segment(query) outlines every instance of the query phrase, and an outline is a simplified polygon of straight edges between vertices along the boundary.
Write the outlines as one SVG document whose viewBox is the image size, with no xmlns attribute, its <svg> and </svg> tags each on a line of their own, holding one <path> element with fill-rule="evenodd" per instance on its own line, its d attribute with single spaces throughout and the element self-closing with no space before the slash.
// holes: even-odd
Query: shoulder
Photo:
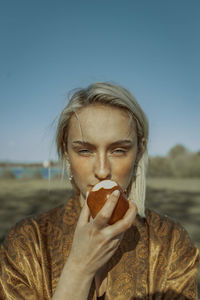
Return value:
<svg viewBox="0 0 200 300">
<path fill-rule="evenodd" d="M 52 223 L 53 221 L 56 227 L 56 217 L 59 223 L 58 217 L 61 211 L 63 206 L 60 206 L 45 213 L 28 217 L 18 222 L 11 228 L 1 246 L 0 251 L 0 297 L 7 299 L 7 295 L 11 299 L 15 299 L 18 294 L 20 299 L 27 299 L 31 297 L 31 299 L 36 299 L 45 298 L 41 295 L 49 294 L 48 284 L 44 286 L 44 278 L 46 283 L 51 284 L 51 259 L 49 246 L 51 241 L 51 235 L 47 236 L 45 232 L 53 228 Z M 4 289 L 6 296 L 2 293 Z"/>
<path fill-rule="evenodd" d="M 147 209 L 146 212 L 146 220 L 149 230 L 149 232 L 152 238 L 165 239 L 167 238 L 168 240 L 174 238 L 176 235 L 178 239 L 178 237 L 183 236 L 189 240 L 189 236 L 187 232 L 181 224 L 175 220 L 168 216 L 159 214 L 159 213 L 153 210 Z"/>
<path fill-rule="evenodd" d="M 160 249 L 163 250 L 163 246 L 164 246 L 166 253 L 171 254 L 174 252 L 181 254 L 187 252 L 187 256 L 194 256 L 198 255 L 198 249 L 193 243 L 188 233 L 185 229 L 180 223 L 168 216 L 163 216 L 156 212 L 148 209 L 146 212 L 146 219 L 148 227 L 149 232 L 149 236 L 153 248 L 157 244 L 162 245 Z"/>
<path fill-rule="evenodd" d="M 163 235 L 167 235 L 171 234 L 175 231 L 177 231 L 184 232 L 182 233 L 188 235 L 186 231 L 180 223 L 170 217 L 166 215 L 162 215 L 157 212 L 153 210 L 147 209 L 146 212 L 146 220 L 149 227 L 151 231 L 158 235 L 162 236 Z"/>
<path fill-rule="evenodd" d="M 156 277 L 156 284 L 164 287 L 165 291 L 171 300 L 172 295 L 172 291 L 174 292 L 182 298 L 187 299 L 196 299 L 197 274 L 199 263 L 199 253 L 198 248 L 194 245 L 185 229 L 178 222 L 167 216 L 162 216 L 158 213 L 151 210 L 146 210 L 146 223 L 148 231 L 149 247 L 149 261 L 154 277 L 152 277 L 152 283 Z"/>
</svg>

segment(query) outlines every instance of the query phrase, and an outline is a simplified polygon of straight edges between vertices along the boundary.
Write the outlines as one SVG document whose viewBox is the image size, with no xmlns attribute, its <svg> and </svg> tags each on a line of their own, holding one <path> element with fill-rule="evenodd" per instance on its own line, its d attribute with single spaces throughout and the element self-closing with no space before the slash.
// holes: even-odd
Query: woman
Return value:
<svg viewBox="0 0 200 300">
<path fill-rule="evenodd" d="M 59 155 L 66 166 L 76 194 L 66 202 L 67 204 L 35 217 L 28 218 L 17 224 L 9 233 L 1 250 L 0 289 L 0 299 L 43 299 L 64 300 L 105 299 L 129 300 L 138 299 L 197 299 L 197 287 L 198 251 L 182 227 L 169 219 L 145 208 L 144 204 L 145 196 L 145 176 L 147 161 L 148 124 L 144 113 L 135 99 L 126 89 L 116 85 L 105 83 L 94 83 L 86 89 L 79 90 L 73 94 L 69 103 L 60 115 L 57 132 L 57 146 Z M 88 191 L 97 183 L 106 179 L 110 179 L 116 181 L 124 191 L 129 201 L 129 208 L 123 219 L 112 225 L 107 225 L 118 199 L 118 194 L 112 193 L 104 206 L 93 220 L 86 201 Z"/>
</svg>

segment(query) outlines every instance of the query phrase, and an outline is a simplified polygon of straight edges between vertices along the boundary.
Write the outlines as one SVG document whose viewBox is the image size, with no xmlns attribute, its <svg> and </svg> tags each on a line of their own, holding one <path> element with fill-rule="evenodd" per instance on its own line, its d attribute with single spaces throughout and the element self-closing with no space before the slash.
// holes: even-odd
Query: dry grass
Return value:
<svg viewBox="0 0 200 300">
<path fill-rule="evenodd" d="M 200 178 L 148 178 L 147 180 L 147 184 L 150 188 L 157 189 L 161 189 L 186 192 L 200 192 Z"/>
<path fill-rule="evenodd" d="M 24 179 L 26 180 L 17 179 L 11 180 L 1 179 L 0 182 L 0 195 L 4 195 L 8 193 L 22 193 L 22 197 L 25 194 L 30 194 L 38 190 L 45 189 L 43 190 L 50 191 L 57 189 L 61 190 L 66 189 L 66 190 L 71 189 L 71 184 L 67 181 L 56 179 L 51 179 L 50 181 L 46 179 Z"/>
</svg>

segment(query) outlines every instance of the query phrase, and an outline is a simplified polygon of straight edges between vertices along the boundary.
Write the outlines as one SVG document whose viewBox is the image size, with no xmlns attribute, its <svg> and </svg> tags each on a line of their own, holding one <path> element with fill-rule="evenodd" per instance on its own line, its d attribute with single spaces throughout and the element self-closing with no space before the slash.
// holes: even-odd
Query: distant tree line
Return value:
<svg viewBox="0 0 200 300">
<path fill-rule="evenodd" d="M 200 151 L 195 153 L 191 152 L 185 147 L 179 144 L 175 146 L 169 151 L 167 156 L 162 156 L 150 157 L 149 162 L 148 173 L 146 174 L 150 177 L 180 177 L 178 178 L 200 177 Z"/>
</svg>

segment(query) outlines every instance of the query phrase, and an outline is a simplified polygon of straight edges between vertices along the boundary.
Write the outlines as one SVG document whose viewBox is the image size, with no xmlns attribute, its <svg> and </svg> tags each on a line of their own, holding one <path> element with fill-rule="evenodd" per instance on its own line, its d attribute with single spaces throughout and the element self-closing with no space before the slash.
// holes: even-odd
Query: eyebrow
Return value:
<svg viewBox="0 0 200 300">
<path fill-rule="evenodd" d="M 110 145 L 111 147 L 120 145 L 127 146 L 132 146 L 134 142 L 135 141 L 124 139 L 126 140 L 118 140 L 114 142 Z M 72 144 L 74 145 L 89 146 L 89 147 L 94 146 L 94 145 L 88 142 L 84 141 L 76 140 L 77 141 L 73 141 Z"/>
</svg>

